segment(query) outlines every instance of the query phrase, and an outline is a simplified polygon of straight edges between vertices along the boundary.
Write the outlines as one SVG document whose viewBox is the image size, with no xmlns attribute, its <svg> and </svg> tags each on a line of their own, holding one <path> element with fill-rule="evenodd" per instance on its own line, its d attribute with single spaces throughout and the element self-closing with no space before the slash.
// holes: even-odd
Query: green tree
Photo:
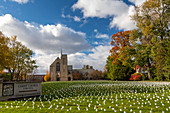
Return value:
<svg viewBox="0 0 170 113">
<path fill-rule="evenodd" d="M 155 66 L 156 70 L 155 69 L 157 76 L 163 76 L 166 71 L 162 69 L 170 64 L 169 63 L 169 62 L 167 54 L 169 50 L 169 30 L 168 26 L 169 18 L 169 4 L 168 0 L 161 0 L 163 1 L 155 0 L 149 0 L 145 2 L 144 2 L 142 6 L 138 7 L 136 7 L 136 12 L 134 16 L 132 18 L 136 23 L 136 27 L 137 25 L 138 29 L 132 31 L 131 35 L 130 40 L 135 47 L 136 51 L 136 54 L 139 54 L 138 57 L 135 57 L 135 61 L 136 60 L 141 64 L 139 65 L 143 65 L 147 66 L 148 73 L 148 77 L 149 79 L 152 78 L 151 74 L 152 66 Z M 139 61 L 141 60 L 137 59 L 138 58 L 142 59 L 143 62 L 141 62 Z"/>
<path fill-rule="evenodd" d="M 9 38 L 2 35 L 1 36 L 0 40 L 4 40 L 0 42 L 1 47 L 2 45 L 0 56 L 1 62 L 0 60 L 0 65 L 1 69 L 7 69 L 11 74 L 12 78 L 11 80 L 15 78 L 17 80 L 22 79 L 20 78 L 24 75 L 26 76 L 27 73 L 31 73 L 35 68 L 37 68 L 35 60 L 32 60 L 31 58 L 33 54 L 33 51 L 29 49 L 21 43 L 22 42 L 17 41 L 16 36 Z"/>
<path fill-rule="evenodd" d="M 10 39 L 9 38 L 4 36 L 1 31 L 0 33 L 0 71 L 1 71 L 7 68 L 8 66 L 9 68 L 10 63 L 11 59 L 10 61 L 11 58 L 11 54 L 9 50 L 9 46 L 8 48 L 10 41 Z"/>
<path fill-rule="evenodd" d="M 121 61 L 117 60 L 116 61 L 113 65 L 114 59 L 114 57 L 113 59 L 110 55 L 107 59 L 106 67 L 107 71 L 107 77 L 112 80 L 129 80 L 129 77 L 130 79 L 132 73 L 134 73 L 134 71 L 130 65 L 123 65 L 123 63 Z"/>
</svg>

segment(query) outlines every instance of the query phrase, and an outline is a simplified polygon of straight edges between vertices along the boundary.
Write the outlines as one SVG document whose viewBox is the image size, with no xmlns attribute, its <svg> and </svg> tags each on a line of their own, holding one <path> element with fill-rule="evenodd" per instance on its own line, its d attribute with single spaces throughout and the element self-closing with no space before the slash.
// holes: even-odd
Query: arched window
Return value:
<svg viewBox="0 0 170 113">
<path fill-rule="evenodd" d="M 60 64 L 61 63 L 57 62 L 56 67 L 56 71 L 60 71 Z"/>
</svg>

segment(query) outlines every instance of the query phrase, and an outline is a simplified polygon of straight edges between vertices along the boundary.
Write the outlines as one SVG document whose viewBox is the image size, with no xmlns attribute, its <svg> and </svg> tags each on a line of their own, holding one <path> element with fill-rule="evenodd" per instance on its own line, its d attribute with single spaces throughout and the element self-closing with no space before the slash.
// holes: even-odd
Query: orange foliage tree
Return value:
<svg viewBox="0 0 170 113">
<path fill-rule="evenodd" d="M 124 47 L 131 47 L 129 40 L 130 34 L 131 31 L 123 31 L 125 32 L 122 31 L 120 32 L 115 33 L 117 34 L 113 34 L 111 40 L 112 38 L 111 45 L 112 46 L 113 46 L 111 50 L 110 49 L 111 55 L 110 59 L 111 58 L 113 58 L 113 60 L 112 64 L 116 63 L 118 59 L 118 57 L 119 57 L 121 52 L 126 48 Z"/>
<path fill-rule="evenodd" d="M 3 71 L 0 71 L 0 77 L 4 72 L 5 74 L 5 70 L 1 70 Z"/>
<path fill-rule="evenodd" d="M 132 57 L 133 57 L 130 53 L 132 52 L 133 48 L 133 47 L 130 42 L 130 37 L 131 31 L 120 31 L 122 32 L 117 32 L 117 33 L 112 35 L 111 39 L 111 45 L 112 47 L 110 51 L 111 55 L 109 57 L 108 55 L 106 67 L 107 69 L 107 77 L 112 80 L 129 80 L 130 77 L 133 71 L 132 67 L 133 63 Z"/>
<path fill-rule="evenodd" d="M 46 76 L 45 74 L 44 79 L 47 83 L 47 81 L 50 81 L 50 75 L 48 71 L 46 71 Z"/>
</svg>

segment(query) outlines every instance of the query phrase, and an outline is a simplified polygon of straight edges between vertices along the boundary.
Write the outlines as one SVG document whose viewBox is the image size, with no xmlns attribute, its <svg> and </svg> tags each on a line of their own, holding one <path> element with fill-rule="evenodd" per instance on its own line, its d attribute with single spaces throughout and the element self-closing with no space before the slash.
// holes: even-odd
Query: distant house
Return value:
<svg viewBox="0 0 170 113">
<path fill-rule="evenodd" d="M 134 70 L 136 70 L 136 73 L 147 73 L 147 70 L 144 65 L 144 67 L 140 67 L 137 63 L 137 65 L 135 65 Z"/>
<path fill-rule="evenodd" d="M 46 75 L 28 75 L 27 74 L 26 81 L 31 82 L 44 82 L 44 76 Z"/>
<path fill-rule="evenodd" d="M 89 75 L 90 73 L 96 70 L 93 69 L 93 66 L 89 66 L 89 65 L 84 65 L 84 67 L 82 69 L 75 69 L 73 70 L 73 76 L 74 76 L 74 73 L 81 73 L 81 77 L 80 77 L 81 80 L 92 80 L 93 79 L 93 77 Z M 74 78 L 74 77 L 73 77 Z"/>
</svg>

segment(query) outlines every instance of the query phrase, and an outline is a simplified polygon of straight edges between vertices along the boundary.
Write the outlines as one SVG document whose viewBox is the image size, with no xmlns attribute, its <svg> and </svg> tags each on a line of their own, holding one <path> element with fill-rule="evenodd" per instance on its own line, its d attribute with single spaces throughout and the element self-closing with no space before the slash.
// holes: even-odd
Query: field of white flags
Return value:
<svg viewBox="0 0 170 113">
<path fill-rule="evenodd" d="M 68 82 L 50 82 L 42 83 L 42 96 L 37 97 L 25 98 L 16 100 L 6 101 L 0 102 L 0 112 L 6 113 L 8 112 L 12 113 L 17 112 L 46 112 L 50 113 L 57 112 L 75 112 L 73 113 L 82 112 L 92 112 L 90 113 L 99 112 L 109 112 L 114 113 L 112 112 L 125 113 L 170 113 L 170 82 L 143 82 L 121 81 L 70 81 Z"/>
</svg>

